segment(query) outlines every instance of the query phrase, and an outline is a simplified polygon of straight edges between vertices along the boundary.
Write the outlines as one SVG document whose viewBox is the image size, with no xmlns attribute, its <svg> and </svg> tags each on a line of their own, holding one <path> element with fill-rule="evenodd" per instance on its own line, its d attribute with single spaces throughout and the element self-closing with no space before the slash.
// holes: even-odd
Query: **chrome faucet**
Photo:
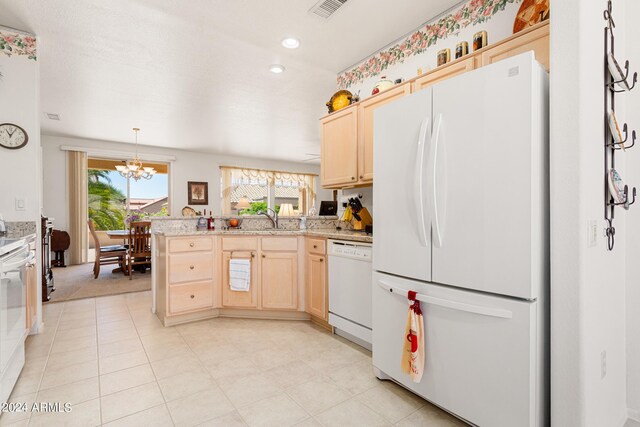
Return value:
<svg viewBox="0 0 640 427">
<path fill-rule="evenodd" d="M 278 215 L 276 211 L 270 208 L 267 208 L 266 211 L 258 211 L 257 215 L 263 215 L 270 219 L 273 225 L 277 230 L 278 226 Z M 272 215 L 268 214 L 270 210 L 274 214 Z"/>
</svg>

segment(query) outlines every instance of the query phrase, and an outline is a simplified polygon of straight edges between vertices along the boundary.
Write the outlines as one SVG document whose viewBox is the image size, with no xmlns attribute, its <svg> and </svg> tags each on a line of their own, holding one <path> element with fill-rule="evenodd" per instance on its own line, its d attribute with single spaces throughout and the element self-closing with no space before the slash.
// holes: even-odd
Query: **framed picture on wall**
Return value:
<svg viewBox="0 0 640 427">
<path fill-rule="evenodd" d="M 196 182 L 188 181 L 188 205 L 208 205 L 208 182 Z"/>
</svg>

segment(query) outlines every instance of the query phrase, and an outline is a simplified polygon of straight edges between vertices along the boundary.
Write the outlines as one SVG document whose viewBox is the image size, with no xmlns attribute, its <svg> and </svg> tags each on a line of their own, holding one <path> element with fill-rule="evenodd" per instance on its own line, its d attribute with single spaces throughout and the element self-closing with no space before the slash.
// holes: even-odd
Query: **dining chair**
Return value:
<svg viewBox="0 0 640 427">
<path fill-rule="evenodd" d="M 123 271 L 125 266 L 126 250 L 125 246 L 121 245 L 117 245 L 101 246 L 100 241 L 95 229 L 93 221 L 90 218 L 87 222 L 92 237 L 94 241 L 95 251 L 95 259 L 93 271 L 94 273 L 94 278 L 97 279 L 100 272 L 100 266 L 103 265 L 118 264 Z"/>
<path fill-rule="evenodd" d="M 151 258 L 150 231 L 151 221 L 139 221 L 137 222 L 131 222 L 130 226 L 129 245 L 127 264 L 129 279 L 132 280 L 132 271 L 134 266 L 151 266 Z"/>
</svg>

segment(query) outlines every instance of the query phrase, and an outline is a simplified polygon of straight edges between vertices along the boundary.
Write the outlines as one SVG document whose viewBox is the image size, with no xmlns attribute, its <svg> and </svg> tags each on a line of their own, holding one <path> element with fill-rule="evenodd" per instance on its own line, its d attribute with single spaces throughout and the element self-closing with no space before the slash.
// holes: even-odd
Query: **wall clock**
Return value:
<svg viewBox="0 0 640 427">
<path fill-rule="evenodd" d="M 18 125 L 8 123 L 0 124 L 0 146 L 9 149 L 18 149 L 23 147 L 27 144 L 28 140 L 28 135 L 26 131 Z"/>
</svg>

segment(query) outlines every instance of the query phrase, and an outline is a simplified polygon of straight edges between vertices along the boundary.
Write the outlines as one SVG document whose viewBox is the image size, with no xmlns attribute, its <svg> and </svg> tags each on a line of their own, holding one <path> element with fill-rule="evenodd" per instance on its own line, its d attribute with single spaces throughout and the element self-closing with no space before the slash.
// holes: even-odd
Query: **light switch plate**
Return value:
<svg viewBox="0 0 640 427">
<path fill-rule="evenodd" d="M 25 199 L 21 198 L 15 198 L 15 210 L 18 211 L 25 211 L 26 209 L 26 203 Z"/>
</svg>

